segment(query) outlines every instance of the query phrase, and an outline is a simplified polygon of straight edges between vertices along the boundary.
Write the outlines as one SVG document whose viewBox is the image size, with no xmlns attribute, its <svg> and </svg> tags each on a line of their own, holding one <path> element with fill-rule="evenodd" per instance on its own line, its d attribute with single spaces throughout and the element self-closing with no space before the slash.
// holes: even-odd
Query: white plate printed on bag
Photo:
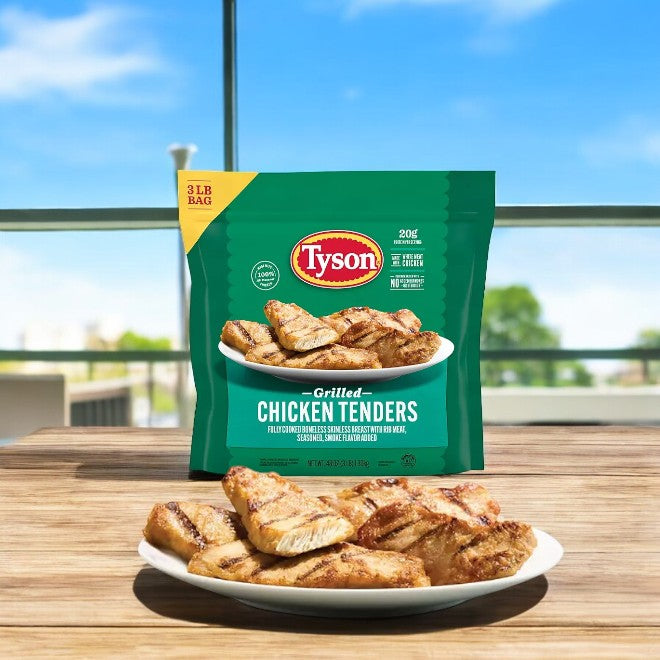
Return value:
<svg viewBox="0 0 660 660">
<path fill-rule="evenodd" d="M 375 369 L 333 370 L 323 369 L 303 369 L 261 364 L 247 361 L 243 353 L 221 341 L 218 346 L 221 353 L 227 358 L 247 368 L 264 373 L 284 380 L 305 383 L 360 383 L 379 382 L 391 380 L 432 367 L 446 360 L 454 352 L 454 344 L 442 336 L 440 347 L 428 362 L 406 366 Z"/>
</svg>

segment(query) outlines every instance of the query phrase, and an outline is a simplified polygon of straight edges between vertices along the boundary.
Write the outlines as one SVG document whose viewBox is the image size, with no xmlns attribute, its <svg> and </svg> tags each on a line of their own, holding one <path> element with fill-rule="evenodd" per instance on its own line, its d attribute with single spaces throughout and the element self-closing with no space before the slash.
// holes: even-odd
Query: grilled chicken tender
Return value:
<svg viewBox="0 0 660 660">
<path fill-rule="evenodd" d="M 280 344 L 286 349 L 302 352 L 330 344 L 339 340 L 339 334 L 330 326 L 312 315 L 294 303 L 285 303 L 275 300 L 271 300 L 266 303 L 264 310 L 266 316 L 272 325 Z"/>
<path fill-rule="evenodd" d="M 220 545 L 210 546 L 194 554 L 188 565 L 188 572 L 204 576 L 243 582 L 254 582 L 253 575 L 278 562 L 282 561 L 281 557 L 261 552 L 246 538 Z"/>
<path fill-rule="evenodd" d="M 461 484 L 453 488 L 439 488 L 426 486 L 403 478 L 382 478 L 361 483 L 352 488 L 343 490 L 332 496 L 321 496 L 321 500 L 332 507 L 351 522 L 357 530 L 379 509 L 397 502 L 414 502 L 436 513 L 444 513 L 478 525 L 488 525 L 495 521 L 500 511 L 500 507 L 485 487 L 472 483 Z M 357 536 L 348 540 L 355 540 Z"/>
<path fill-rule="evenodd" d="M 369 550 L 349 543 L 340 543 L 291 558 L 278 557 L 259 552 L 247 539 L 219 546 L 211 546 L 194 555 L 188 566 L 189 572 L 204 576 L 269 585 L 321 588 L 380 588 L 429 586 L 430 582 L 420 559 L 394 552 Z"/>
<path fill-rule="evenodd" d="M 417 332 L 421 326 L 421 321 L 413 312 L 407 309 L 401 309 L 394 313 L 384 312 L 366 307 L 351 307 L 320 318 L 320 320 L 332 326 L 341 336 L 353 325 L 359 322 L 366 321 L 372 321 L 386 327 L 408 333 Z"/>
<path fill-rule="evenodd" d="M 415 501 L 435 513 L 440 513 L 450 515 L 462 520 L 480 525 L 489 525 L 497 521 L 500 510 L 500 506 L 497 501 L 493 499 L 487 488 L 478 484 L 468 482 L 458 485 L 453 488 L 433 487 L 418 485 L 411 488 Z"/>
<path fill-rule="evenodd" d="M 236 348 L 244 353 L 256 346 L 269 343 L 275 340 L 276 338 L 273 328 L 265 324 L 251 321 L 238 320 L 236 321 L 227 321 L 222 330 L 221 337 L 221 341 L 228 345 Z"/>
<path fill-rule="evenodd" d="M 237 513 L 216 506 L 186 502 L 170 502 L 166 504 L 156 504 L 152 509 L 143 532 L 146 540 L 155 546 L 173 551 L 185 560 L 189 560 L 194 553 L 211 545 L 227 543 L 245 537 L 247 534 L 241 523 Z"/>
<path fill-rule="evenodd" d="M 418 332 L 403 332 L 373 321 L 360 321 L 351 326 L 342 336 L 341 341 L 342 345 L 353 348 L 358 348 L 375 352 L 383 367 L 389 367 L 404 366 L 429 362 L 440 346 L 441 340 L 438 334 L 430 331 Z"/>
<path fill-rule="evenodd" d="M 358 542 L 365 547 L 382 550 L 398 551 L 422 559 L 432 585 L 455 584 L 494 579 L 514 575 L 531 554 L 536 544 L 534 533 L 528 524 L 512 521 L 495 522 L 489 525 L 480 525 L 442 513 L 434 513 L 416 503 L 399 502 L 387 506 L 374 513 L 358 532 Z"/>
<path fill-rule="evenodd" d="M 222 481 L 225 492 L 239 514 L 246 529 L 250 540 L 260 551 L 283 556 L 294 556 L 348 539 L 354 532 L 353 525 L 332 508 L 318 499 L 305 493 L 299 486 L 275 473 L 260 473 L 241 466 L 233 466 L 227 473 Z"/>
<path fill-rule="evenodd" d="M 382 368 L 375 352 L 359 349 L 349 348 L 336 344 L 322 347 L 301 353 L 284 349 L 277 341 L 255 347 L 247 352 L 245 356 L 246 361 L 270 365 L 295 368 L 336 370 L 357 369 L 367 369 Z"/>
</svg>

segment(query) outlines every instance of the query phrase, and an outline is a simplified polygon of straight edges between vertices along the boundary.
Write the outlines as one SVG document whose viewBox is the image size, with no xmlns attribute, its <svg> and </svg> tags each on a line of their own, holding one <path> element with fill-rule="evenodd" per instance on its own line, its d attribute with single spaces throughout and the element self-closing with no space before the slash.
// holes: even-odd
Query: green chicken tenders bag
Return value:
<svg viewBox="0 0 660 660">
<path fill-rule="evenodd" d="M 197 399 L 190 463 L 191 474 L 222 474 L 235 464 L 292 475 L 432 475 L 484 468 L 479 365 L 479 336 L 488 248 L 494 217 L 494 172 L 348 172 L 279 173 L 179 171 L 179 211 L 181 231 L 191 275 L 190 344 Z"/>
</svg>

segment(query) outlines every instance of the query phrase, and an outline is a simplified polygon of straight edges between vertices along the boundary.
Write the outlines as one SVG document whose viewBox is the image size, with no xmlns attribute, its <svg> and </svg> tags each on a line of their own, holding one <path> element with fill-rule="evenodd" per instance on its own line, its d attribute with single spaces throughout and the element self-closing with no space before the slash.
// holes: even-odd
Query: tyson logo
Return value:
<svg viewBox="0 0 660 660">
<path fill-rule="evenodd" d="M 360 233 L 346 230 L 331 230 L 311 234 L 301 239 L 294 247 L 291 254 L 291 266 L 294 273 L 302 280 L 315 286 L 330 288 L 353 287 L 364 284 L 374 279 L 382 269 L 383 253 L 378 243 L 369 237 Z"/>
</svg>

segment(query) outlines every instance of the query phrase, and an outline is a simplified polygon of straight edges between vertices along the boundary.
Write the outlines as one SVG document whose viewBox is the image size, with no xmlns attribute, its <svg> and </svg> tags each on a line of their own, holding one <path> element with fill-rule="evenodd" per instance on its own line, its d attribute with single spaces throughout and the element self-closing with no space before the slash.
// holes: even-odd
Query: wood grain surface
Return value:
<svg viewBox="0 0 660 660">
<path fill-rule="evenodd" d="M 397 657 L 495 658 L 526 657 L 657 658 L 660 638 L 660 429 L 603 427 L 499 427 L 486 430 L 487 471 L 419 480 L 452 485 L 467 479 L 486 484 L 501 503 L 504 517 L 523 519 L 555 536 L 567 551 L 561 563 L 547 575 L 507 590 L 436 613 L 382 620 L 335 620 L 279 614 L 253 609 L 170 578 L 145 565 L 135 551 L 151 504 L 180 498 L 226 504 L 219 482 L 187 480 L 189 435 L 184 431 L 157 429 L 53 429 L 40 431 L 0 451 L 0 656 L 119 657 L 141 656 L 182 657 L 213 655 L 228 657 L 377 657 L 387 653 Z M 312 494 L 328 493 L 356 482 L 354 478 L 296 478 Z"/>
</svg>

